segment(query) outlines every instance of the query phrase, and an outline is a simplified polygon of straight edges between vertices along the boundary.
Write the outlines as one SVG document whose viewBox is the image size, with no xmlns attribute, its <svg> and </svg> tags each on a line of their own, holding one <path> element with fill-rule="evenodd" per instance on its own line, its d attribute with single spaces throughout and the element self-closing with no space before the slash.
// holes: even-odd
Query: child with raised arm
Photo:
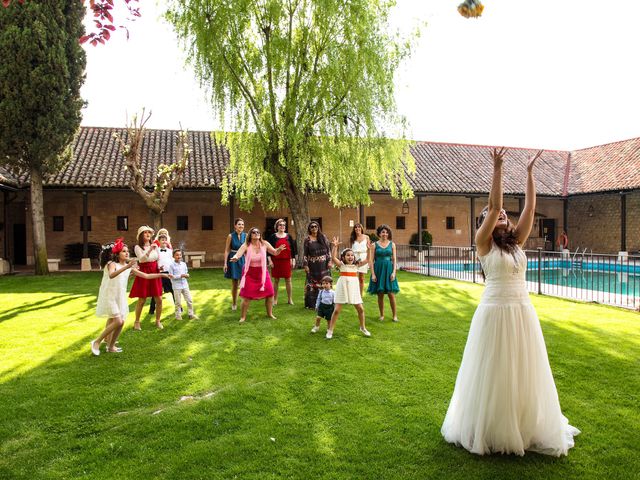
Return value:
<svg viewBox="0 0 640 480">
<path fill-rule="evenodd" d="M 312 328 L 311 333 L 317 333 L 320 327 L 321 319 L 323 318 L 327 319 L 328 327 L 335 307 L 334 303 L 335 299 L 335 293 L 332 288 L 333 279 L 329 276 L 324 276 L 321 281 L 321 289 L 318 294 L 316 302 L 316 310 L 317 314 L 314 327 Z"/>
<path fill-rule="evenodd" d="M 100 264 L 103 269 L 103 275 L 98 296 L 96 315 L 100 317 L 107 317 L 107 324 L 102 333 L 90 344 L 92 353 L 96 356 L 100 354 L 100 345 L 103 340 L 107 340 L 107 353 L 119 353 L 123 350 L 115 345 L 122 329 L 128 313 L 127 282 L 131 272 L 136 276 L 147 279 L 162 278 L 168 278 L 168 274 L 147 274 L 134 268 L 136 260 L 129 260 L 129 253 L 128 248 L 122 241 L 121 237 L 114 242 L 103 246 L 100 258 Z"/>
<path fill-rule="evenodd" d="M 173 262 L 170 263 L 167 268 L 170 273 L 174 297 L 175 307 L 175 316 L 176 320 L 182 320 L 182 295 L 185 299 L 187 304 L 189 319 L 198 319 L 194 312 L 193 304 L 188 282 L 189 274 L 187 264 L 182 259 L 182 252 L 179 248 L 173 251 Z"/>
<path fill-rule="evenodd" d="M 357 312 L 360 325 L 360 330 L 364 336 L 368 337 L 372 336 L 365 326 L 365 317 L 362 296 L 361 297 L 358 276 L 358 268 L 368 262 L 366 259 L 360 262 L 356 261 L 356 257 L 354 251 L 350 248 L 344 249 L 338 258 L 337 252 L 339 243 L 338 237 L 334 237 L 332 243 L 332 258 L 335 265 L 339 267 L 340 275 L 336 286 L 335 299 L 335 307 L 326 335 L 326 339 L 331 339 L 337 319 L 344 304 L 353 304 Z"/>
</svg>

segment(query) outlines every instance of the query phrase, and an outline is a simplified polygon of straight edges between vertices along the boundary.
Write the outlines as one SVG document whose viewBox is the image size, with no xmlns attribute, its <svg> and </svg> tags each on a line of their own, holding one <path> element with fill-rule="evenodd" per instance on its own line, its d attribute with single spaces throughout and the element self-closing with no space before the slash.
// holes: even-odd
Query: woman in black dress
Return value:
<svg viewBox="0 0 640 480">
<path fill-rule="evenodd" d="M 321 231 L 318 222 L 312 221 L 308 226 L 308 235 L 304 242 L 304 251 L 303 249 L 304 261 L 303 266 L 306 273 L 306 279 L 304 300 L 305 308 L 315 309 L 316 301 L 318 293 L 321 287 L 321 281 L 323 277 L 330 276 L 331 259 L 329 242 L 327 238 Z"/>
</svg>

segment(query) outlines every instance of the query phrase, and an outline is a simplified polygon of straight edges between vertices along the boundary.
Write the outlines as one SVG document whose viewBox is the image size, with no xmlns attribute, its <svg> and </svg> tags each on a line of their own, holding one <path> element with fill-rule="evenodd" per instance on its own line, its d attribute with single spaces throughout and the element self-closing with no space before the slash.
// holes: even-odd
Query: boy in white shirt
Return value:
<svg viewBox="0 0 640 480">
<path fill-rule="evenodd" d="M 183 295 L 187 303 L 189 319 L 198 319 L 194 312 L 192 298 L 191 296 L 187 279 L 189 278 L 188 269 L 186 263 L 182 261 L 182 251 L 178 249 L 173 251 L 173 260 L 168 267 L 168 273 L 170 274 L 175 304 L 175 317 L 178 321 L 182 319 L 182 309 L 181 298 Z"/>
<path fill-rule="evenodd" d="M 158 233 L 154 242 L 158 247 L 158 260 L 157 260 L 159 272 L 162 273 L 169 273 L 168 267 L 173 261 L 173 251 L 170 242 L 167 229 L 161 228 Z M 162 280 L 163 293 L 171 293 L 172 298 L 174 298 L 171 280 L 163 277 Z M 152 297 L 149 311 L 149 315 L 153 315 L 155 311 L 155 299 Z"/>
</svg>

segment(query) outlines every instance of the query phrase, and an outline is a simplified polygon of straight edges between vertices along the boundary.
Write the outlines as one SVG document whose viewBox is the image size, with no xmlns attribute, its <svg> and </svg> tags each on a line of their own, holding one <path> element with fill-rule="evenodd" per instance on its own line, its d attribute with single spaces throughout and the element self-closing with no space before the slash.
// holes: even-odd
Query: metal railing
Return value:
<svg viewBox="0 0 640 480">
<path fill-rule="evenodd" d="M 534 293 L 636 309 L 640 308 L 640 256 L 600 254 L 580 250 L 559 252 L 538 250 L 525 250 L 528 262 L 526 278 L 529 291 Z M 468 247 L 397 245 L 398 269 L 425 275 L 480 283 L 484 282 L 475 246 Z"/>
</svg>

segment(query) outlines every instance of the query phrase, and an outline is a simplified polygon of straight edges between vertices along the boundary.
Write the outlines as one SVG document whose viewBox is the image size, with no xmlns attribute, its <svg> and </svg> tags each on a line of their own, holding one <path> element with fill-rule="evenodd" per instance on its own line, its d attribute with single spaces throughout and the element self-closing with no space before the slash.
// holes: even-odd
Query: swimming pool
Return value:
<svg viewBox="0 0 640 480">
<path fill-rule="evenodd" d="M 637 276 L 640 276 L 640 264 L 628 263 L 586 262 L 574 263 L 568 260 L 559 260 L 552 259 L 548 260 L 542 260 L 541 267 L 543 271 L 553 270 L 570 271 L 580 271 L 612 273 L 624 273 Z M 454 271 L 472 271 L 472 262 L 464 261 L 466 262 L 446 263 L 434 262 L 430 264 L 430 268 L 443 269 Z M 537 274 L 538 264 L 538 259 L 528 259 L 527 273 L 534 272 Z M 480 271 L 481 267 L 479 262 L 476 262 L 476 271 Z M 421 264 L 420 267 L 428 267 L 428 264 Z"/>
<path fill-rule="evenodd" d="M 635 262 L 581 261 L 573 261 L 564 259 L 543 259 L 540 265 L 540 283 L 550 287 L 562 287 L 575 290 L 562 296 L 584 299 L 587 295 L 583 292 L 578 292 L 577 289 L 585 289 L 612 295 L 626 295 L 634 297 L 640 297 L 640 263 Z M 421 269 L 428 269 L 432 275 L 449 277 L 448 271 L 453 279 L 462 274 L 464 279 L 473 280 L 473 263 L 468 260 L 458 262 L 433 262 L 429 264 L 420 264 Z M 528 259 L 526 281 L 533 283 L 538 283 L 538 258 Z M 481 281 L 481 268 L 480 263 L 476 262 L 475 271 L 478 276 L 477 281 Z M 544 288 L 549 294 L 558 294 L 548 289 Z M 603 301 L 610 303 L 595 297 L 593 301 Z"/>
<path fill-rule="evenodd" d="M 566 298 L 607 304 L 636 309 L 640 309 L 640 255 L 587 253 L 585 249 L 572 252 L 562 252 L 538 250 L 525 250 L 528 262 L 526 277 L 529 292 Z M 437 246 L 419 246 L 399 245 L 397 249 L 398 255 L 398 268 L 425 275 L 478 283 L 484 283 L 475 247 Z"/>
</svg>

